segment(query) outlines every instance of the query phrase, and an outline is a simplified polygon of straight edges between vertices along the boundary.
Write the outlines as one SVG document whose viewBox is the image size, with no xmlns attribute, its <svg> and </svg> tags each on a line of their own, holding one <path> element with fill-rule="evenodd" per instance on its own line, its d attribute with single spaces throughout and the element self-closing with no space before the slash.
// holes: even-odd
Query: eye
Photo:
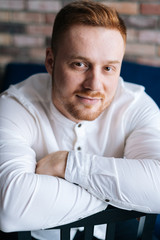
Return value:
<svg viewBox="0 0 160 240">
<path fill-rule="evenodd" d="M 80 70 L 84 70 L 88 69 L 88 64 L 83 62 L 73 62 L 71 65 L 73 69 Z"/>
<path fill-rule="evenodd" d="M 106 68 L 105 66 L 105 70 L 108 72 L 111 72 L 112 71 L 112 67 L 108 66 Z"/>
<path fill-rule="evenodd" d="M 85 63 L 81 62 L 75 62 L 74 65 L 78 68 L 86 68 L 87 66 Z"/>
<path fill-rule="evenodd" d="M 80 68 L 85 66 L 84 63 L 80 62 L 76 62 L 75 64 L 74 62 L 75 66 L 80 67 Z"/>
</svg>

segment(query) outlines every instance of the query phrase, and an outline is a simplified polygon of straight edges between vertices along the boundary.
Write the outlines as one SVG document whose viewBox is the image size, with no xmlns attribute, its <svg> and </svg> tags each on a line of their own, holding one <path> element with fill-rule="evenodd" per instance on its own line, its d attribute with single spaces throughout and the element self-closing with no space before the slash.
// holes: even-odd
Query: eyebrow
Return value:
<svg viewBox="0 0 160 240">
<path fill-rule="evenodd" d="M 84 61 L 91 62 L 89 58 L 84 57 L 80 56 L 73 55 L 69 56 L 68 60 L 69 59 L 70 60 L 75 59 L 79 59 Z M 107 60 L 106 59 L 105 64 L 119 64 L 120 66 L 121 62 L 117 60 Z"/>
</svg>

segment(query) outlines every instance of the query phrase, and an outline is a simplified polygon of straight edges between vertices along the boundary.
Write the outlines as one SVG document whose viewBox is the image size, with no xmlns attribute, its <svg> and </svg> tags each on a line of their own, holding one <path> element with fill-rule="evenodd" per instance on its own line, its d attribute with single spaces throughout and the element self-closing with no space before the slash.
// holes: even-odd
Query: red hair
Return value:
<svg viewBox="0 0 160 240">
<path fill-rule="evenodd" d="M 81 25 L 96 26 L 103 27 L 109 29 L 114 29 L 119 31 L 122 36 L 125 44 L 126 42 L 126 27 L 123 21 L 120 17 L 116 10 L 100 3 L 91 1 L 83 0 L 82 1 L 78 1 L 70 3 L 60 10 L 60 11 L 57 15 L 54 23 L 51 42 L 51 47 L 55 53 L 58 46 L 58 43 L 63 34 L 72 26 L 75 25 Z"/>
</svg>

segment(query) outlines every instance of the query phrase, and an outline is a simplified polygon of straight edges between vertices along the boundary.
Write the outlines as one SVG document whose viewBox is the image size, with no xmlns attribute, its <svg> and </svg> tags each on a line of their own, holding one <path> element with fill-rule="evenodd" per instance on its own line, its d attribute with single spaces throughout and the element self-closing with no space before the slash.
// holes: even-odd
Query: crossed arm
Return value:
<svg viewBox="0 0 160 240">
<path fill-rule="evenodd" d="M 65 171 L 67 160 L 68 152 L 66 151 L 59 151 L 52 153 L 46 156 L 37 163 L 36 172 L 38 174 L 48 175 L 53 176 L 64 178 L 65 176 Z"/>
<path fill-rule="evenodd" d="M 160 161 L 151 159 L 129 159 L 107 158 L 94 155 L 86 154 L 82 152 L 77 152 L 57 151 L 59 152 L 52 153 L 40 160 L 37 164 L 36 173 L 64 178 L 68 181 L 79 185 L 98 198 L 104 201 L 110 202 L 110 203 L 117 207 L 148 212 L 152 212 L 159 213 L 160 211 L 159 205 L 160 195 L 159 185 L 160 185 L 159 173 L 160 167 Z M 69 163 L 66 162 L 68 158 Z"/>
</svg>

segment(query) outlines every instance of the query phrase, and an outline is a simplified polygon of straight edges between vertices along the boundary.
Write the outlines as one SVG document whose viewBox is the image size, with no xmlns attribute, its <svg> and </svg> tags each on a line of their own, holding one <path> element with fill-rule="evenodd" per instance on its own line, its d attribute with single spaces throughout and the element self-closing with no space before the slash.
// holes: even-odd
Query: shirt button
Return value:
<svg viewBox="0 0 160 240">
<path fill-rule="evenodd" d="M 79 129 L 82 125 L 81 122 L 80 124 L 78 124 Z"/>
<path fill-rule="evenodd" d="M 81 149 L 80 145 L 78 148 L 77 146 L 77 150 L 80 151 Z"/>
<path fill-rule="evenodd" d="M 105 199 L 106 203 L 107 202 L 111 201 L 109 199 Z"/>
</svg>

